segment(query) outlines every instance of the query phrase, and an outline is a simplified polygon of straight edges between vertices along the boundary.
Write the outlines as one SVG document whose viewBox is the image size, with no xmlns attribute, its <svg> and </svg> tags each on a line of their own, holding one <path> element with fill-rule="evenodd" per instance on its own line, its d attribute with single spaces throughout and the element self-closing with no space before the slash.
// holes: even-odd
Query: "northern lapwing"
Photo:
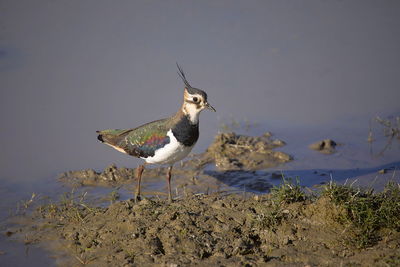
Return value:
<svg viewBox="0 0 400 267">
<path fill-rule="evenodd" d="M 183 104 L 176 114 L 171 117 L 151 122 L 132 129 L 113 129 L 98 131 L 98 140 L 110 146 L 123 153 L 143 159 L 146 161 L 137 168 L 137 184 L 135 196 L 135 201 L 140 199 L 140 195 L 141 177 L 146 164 L 163 164 L 168 165 L 167 176 L 167 180 L 169 201 L 172 202 L 171 187 L 170 183 L 172 167 L 174 163 L 183 159 L 188 155 L 198 140 L 199 134 L 199 115 L 202 110 L 207 108 L 215 112 L 215 109 L 207 102 L 207 94 L 202 90 L 192 87 L 187 80 L 185 74 L 177 63 L 178 73 L 185 85 L 184 90 Z"/>
</svg>

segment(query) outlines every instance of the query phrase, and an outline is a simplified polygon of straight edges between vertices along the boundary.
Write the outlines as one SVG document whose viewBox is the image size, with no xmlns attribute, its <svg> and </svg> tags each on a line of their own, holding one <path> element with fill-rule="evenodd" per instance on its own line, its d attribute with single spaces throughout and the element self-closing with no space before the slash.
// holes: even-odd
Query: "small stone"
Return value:
<svg viewBox="0 0 400 267">
<path fill-rule="evenodd" d="M 330 139 L 325 139 L 323 140 L 309 145 L 309 148 L 326 154 L 332 154 L 336 152 L 335 146 L 336 148 L 337 144 L 335 141 L 334 141 Z"/>
<path fill-rule="evenodd" d="M 379 170 L 378 172 L 379 174 L 383 174 L 387 173 L 388 170 L 384 168 L 384 169 Z"/>
</svg>

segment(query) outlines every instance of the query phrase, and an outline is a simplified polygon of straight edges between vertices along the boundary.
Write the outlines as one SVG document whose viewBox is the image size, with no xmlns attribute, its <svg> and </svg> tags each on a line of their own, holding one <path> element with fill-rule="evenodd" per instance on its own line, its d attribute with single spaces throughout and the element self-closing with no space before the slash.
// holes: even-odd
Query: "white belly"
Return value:
<svg viewBox="0 0 400 267">
<path fill-rule="evenodd" d="M 145 163 L 156 164 L 172 164 L 183 159 L 184 158 L 189 154 L 192 149 L 194 145 L 190 147 L 186 147 L 178 142 L 176 138 L 174 136 L 172 132 L 172 130 L 169 130 L 167 134 L 168 135 L 170 139 L 170 143 L 169 143 L 165 146 L 164 147 L 157 150 L 155 152 L 154 156 L 145 158 L 141 157 L 147 162 Z"/>
</svg>

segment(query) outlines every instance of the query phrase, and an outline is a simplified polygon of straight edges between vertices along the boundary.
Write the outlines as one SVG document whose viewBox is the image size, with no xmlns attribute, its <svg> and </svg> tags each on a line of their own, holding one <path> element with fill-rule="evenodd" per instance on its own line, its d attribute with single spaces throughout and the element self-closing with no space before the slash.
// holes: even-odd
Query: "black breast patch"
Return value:
<svg viewBox="0 0 400 267">
<path fill-rule="evenodd" d="M 172 131 L 175 137 L 178 141 L 186 146 L 191 146 L 195 144 L 198 139 L 199 135 L 199 124 L 191 124 L 189 119 L 187 116 L 183 116 L 179 121 L 172 129 Z"/>
</svg>

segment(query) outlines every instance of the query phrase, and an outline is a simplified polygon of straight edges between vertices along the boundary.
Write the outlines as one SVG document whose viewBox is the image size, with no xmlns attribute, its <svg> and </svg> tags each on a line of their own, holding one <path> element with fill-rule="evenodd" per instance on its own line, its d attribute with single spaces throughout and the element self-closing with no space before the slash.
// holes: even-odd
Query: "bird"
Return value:
<svg viewBox="0 0 400 267">
<path fill-rule="evenodd" d="M 153 164 L 168 165 L 166 181 L 168 188 L 168 198 L 169 202 L 173 202 L 171 191 L 171 175 L 173 164 L 185 158 L 192 150 L 199 138 L 199 115 L 202 110 L 207 109 L 216 112 L 215 108 L 208 103 L 207 94 L 206 92 L 190 85 L 182 68 L 176 63 L 178 69 L 178 73 L 184 84 L 183 103 L 179 110 L 171 117 L 166 118 L 150 122 L 135 128 L 127 129 L 111 129 L 96 131 L 98 135 L 97 139 L 101 142 L 121 152 L 144 160 L 144 162 L 138 166 L 136 175 L 137 180 L 137 184 L 134 196 L 135 201 L 141 201 L 141 182 L 142 174 L 147 164 Z"/>
</svg>

